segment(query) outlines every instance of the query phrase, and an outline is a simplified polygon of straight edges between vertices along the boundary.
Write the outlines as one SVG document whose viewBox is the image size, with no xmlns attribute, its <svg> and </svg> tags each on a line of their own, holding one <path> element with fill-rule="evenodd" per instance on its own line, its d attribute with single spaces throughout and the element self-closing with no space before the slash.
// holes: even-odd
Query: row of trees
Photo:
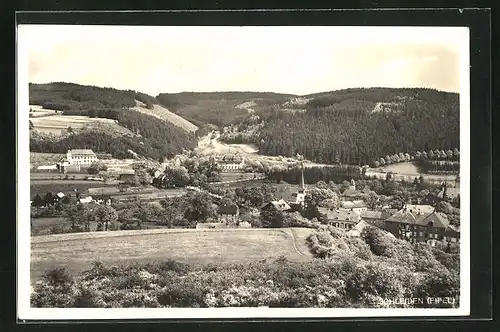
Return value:
<svg viewBox="0 0 500 332">
<path fill-rule="evenodd" d="M 459 150 L 456 148 L 452 150 L 429 150 L 428 152 L 424 151 L 420 152 L 420 151 L 410 154 L 401 152 L 396 154 L 391 155 L 387 155 L 378 159 L 373 161 L 371 165 L 374 167 L 377 167 L 395 163 L 403 162 L 407 162 L 413 160 L 417 160 L 421 164 L 445 164 L 449 165 L 454 164 L 458 164 L 460 157 Z"/>
<path fill-rule="evenodd" d="M 337 166 L 331 166 L 325 167 L 321 166 L 315 167 L 308 167 L 304 169 L 304 179 L 306 183 L 315 183 L 319 181 L 323 181 L 328 182 L 332 181 L 337 182 L 341 182 L 345 180 L 355 179 L 359 179 L 363 177 L 363 170 L 361 167 L 348 165 L 339 165 Z M 298 166 L 288 167 L 276 165 L 263 170 L 268 178 L 279 183 L 282 181 L 289 183 L 294 183 L 298 184 L 300 182 L 301 174 L 301 168 Z"/>
<path fill-rule="evenodd" d="M 214 158 L 209 158 L 193 155 L 189 156 L 185 155 L 179 155 L 172 161 L 167 164 L 163 176 L 154 179 L 153 183 L 156 187 L 163 188 L 185 187 L 190 185 L 198 187 L 210 182 L 217 182 L 221 181 L 221 171 Z"/>
<path fill-rule="evenodd" d="M 427 160 L 420 160 L 416 163 L 421 169 L 423 171 L 427 173 L 439 171 L 442 172 L 442 171 L 447 172 L 459 172 L 460 168 L 460 163 L 455 161 L 447 161 Z"/>
</svg>

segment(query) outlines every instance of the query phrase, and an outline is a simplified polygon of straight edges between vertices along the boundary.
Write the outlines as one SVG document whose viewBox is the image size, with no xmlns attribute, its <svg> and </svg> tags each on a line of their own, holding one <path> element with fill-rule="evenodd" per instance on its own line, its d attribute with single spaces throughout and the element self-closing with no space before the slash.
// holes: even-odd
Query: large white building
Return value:
<svg viewBox="0 0 500 332">
<path fill-rule="evenodd" d="M 98 159 L 96 155 L 92 150 L 88 149 L 76 149 L 74 150 L 68 150 L 66 160 L 67 158 L 67 162 L 71 165 L 90 165 L 95 162 L 99 160 Z"/>
<path fill-rule="evenodd" d="M 244 170 L 246 164 L 245 163 L 245 159 L 244 157 L 237 154 L 233 155 L 226 155 L 219 158 L 218 159 L 217 164 L 219 168 L 220 168 L 222 172 L 240 172 Z"/>
</svg>

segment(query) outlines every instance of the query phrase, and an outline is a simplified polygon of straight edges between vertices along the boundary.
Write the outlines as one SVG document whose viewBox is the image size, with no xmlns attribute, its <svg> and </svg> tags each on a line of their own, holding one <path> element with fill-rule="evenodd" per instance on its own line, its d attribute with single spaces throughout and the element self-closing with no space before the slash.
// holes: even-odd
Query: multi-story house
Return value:
<svg viewBox="0 0 500 332">
<path fill-rule="evenodd" d="M 445 215 L 437 212 L 428 213 L 416 212 L 404 208 L 385 220 L 384 229 L 390 232 L 396 237 L 401 239 L 405 239 L 413 243 L 418 242 L 426 242 L 434 247 L 438 241 L 454 243 L 459 242 L 460 234 L 459 230 L 451 225 Z"/>
<path fill-rule="evenodd" d="M 92 150 L 88 149 L 77 149 L 73 150 L 68 150 L 66 159 L 69 164 L 72 165 L 90 165 L 95 162 L 99 160 L 98 159 L 96 155 Z"/>
<path fill-rule="evenodd" d="M 222 172 L 240 172 L 244 170 L 245 170 L 245 158 L 236 154 L 234 155 L 226 155 L 218 159 L 217 164 L 220 168 Z"/>
</svg>

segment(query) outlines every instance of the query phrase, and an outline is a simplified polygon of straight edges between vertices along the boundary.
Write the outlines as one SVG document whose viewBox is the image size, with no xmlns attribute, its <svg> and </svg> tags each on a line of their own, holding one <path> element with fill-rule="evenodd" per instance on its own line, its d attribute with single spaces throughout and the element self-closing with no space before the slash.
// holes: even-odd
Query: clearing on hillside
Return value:
<svg viewBox="0 0 500 332">
<path fill-rule="evenodd" d="M 116 120 L 101 118 L 91 118 L 87 116 L 71 115 L 54 115 L 50 116 L 40 117 L 30 119 L 34 126 L 34 130 L 43 133 L 51 133 L 59 135 L 67 132 L 69 126 L 74 130 L 89 128 L 100 129 L 112 133 L 114 132 L 119 134 L 133 136 L 133 134 L 127 129 L 119 125 Z"/>
<path fill-rule="evenodd" d="M 235 229 L 212 230 L 178 229 L 163 229 L 159 230 L 124 231 L 66 234 L 31 237 L 31 282 L 38 280 L 48 268 L 65 267 L 72 273 L 78 273 L 88 268 L 91 262 L 97 260 L 109 264 L 122 264 L 138 262 L 142 263 L 163 260 L 172 259 L 188 263 L 227 262 L 236 262 L 251 261 L 282 256 L 286 256 L 289 260 L 300 261 L 314 258 L 307 249 L 305 240 L 311 229 Z"/>
<path fill-rule="evenodd" d="M 163 107 L 157 104 L 153 105 L 153 109 L 147 108 L 145 104 L 140 102 L 136 100 L 137 106 L 131 109 L 147 115 L 153 116 L 162 120 L 172 123 L 172 124 L 190 132 L 196 132 L 198 129 L 198 127 L 187 120 Z"/>
</svg>

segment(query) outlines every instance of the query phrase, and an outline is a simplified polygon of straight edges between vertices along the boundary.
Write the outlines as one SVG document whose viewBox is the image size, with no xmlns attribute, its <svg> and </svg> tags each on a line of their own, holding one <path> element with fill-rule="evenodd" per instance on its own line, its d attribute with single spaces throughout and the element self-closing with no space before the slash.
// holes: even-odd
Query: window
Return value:
<svg viewBox="0 0 500 332">
<path fill-rule="evenodd" d="M 424 235 L 422 231 L 420 231 L 419 234 L 420 238 L 421 237 Z"/>
</svg>

